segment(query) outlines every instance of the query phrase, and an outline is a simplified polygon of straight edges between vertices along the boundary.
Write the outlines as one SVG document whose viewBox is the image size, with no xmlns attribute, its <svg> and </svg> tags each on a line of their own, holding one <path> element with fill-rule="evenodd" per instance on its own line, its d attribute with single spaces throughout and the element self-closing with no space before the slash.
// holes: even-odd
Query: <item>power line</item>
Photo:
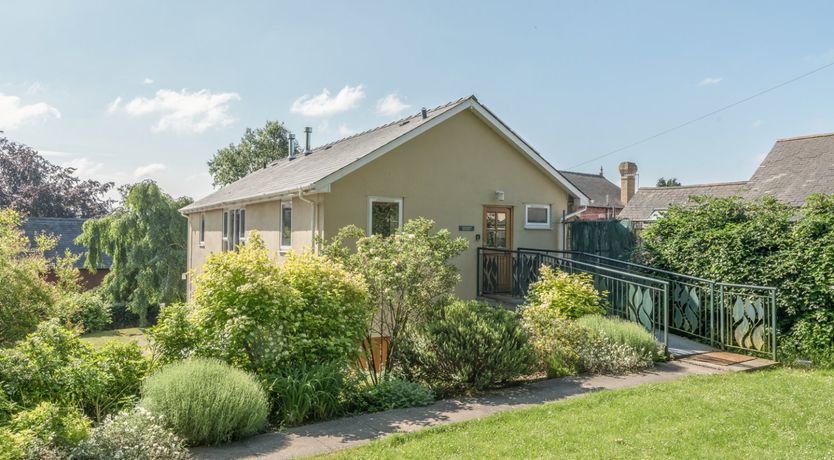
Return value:
<svg viewBox="0 0 834 460">
<path fill-rule="evenodd" d="M 834 61 L 827 64 L 763 90 L 744 98 L 705 114 L 664 130 L 657 133 L 588 160 L 573 166 L 567 169 L 573 169 L 598 160 L 614 154 L 631 148 L 692 124 L 734 107 L 758 97 L 782 87 L 807 77 L 830 67 L 834 66 Z"/>
</svg>

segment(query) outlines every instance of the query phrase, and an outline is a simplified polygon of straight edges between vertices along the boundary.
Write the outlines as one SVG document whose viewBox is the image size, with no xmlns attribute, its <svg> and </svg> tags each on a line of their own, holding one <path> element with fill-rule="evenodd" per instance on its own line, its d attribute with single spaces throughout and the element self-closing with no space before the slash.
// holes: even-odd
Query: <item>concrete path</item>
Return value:
<svg viewBox="0 0 834 460">
<path fill-rule="evenodd" d="M 493 392 L 479 397 L 440 401 L 425 407 L 392 410 L 374 414 L 366 414 L 292 428 L 284 431 L 260 435 L 241 442 L 213 448 L 197 448 L 192 451 L 197 459 L 215 460 L 228 459 L 262 459 L 275 460 L 322 454 L 363 444 L 396 432 L 410 432 L 433 426 L 479 418 L 496 413 L 585 394 L 593 391 L 629 387 L 650 383 L 674 380 L 691 375 L 719 373 L 725 371 L 717 366 L 706 367 L 685 359 L 659 364 L 645 373 L 622 376 L 582 376 L 547 380 Z"/>
</svg>

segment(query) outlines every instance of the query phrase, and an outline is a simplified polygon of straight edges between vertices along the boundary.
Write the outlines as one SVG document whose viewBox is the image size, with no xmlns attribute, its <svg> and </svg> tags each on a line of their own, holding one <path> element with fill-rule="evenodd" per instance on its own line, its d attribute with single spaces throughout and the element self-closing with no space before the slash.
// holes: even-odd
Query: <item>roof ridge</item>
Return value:
<svg viewBox="0 0 834 460">
<path fill-rule="evenodd" d="M 368 129 L 367 130 L 344 137 L 316 147 L 312 151 L 320 150 L 327 147 L 352 138 L 379 130 L 397 124 L 399 124 L 416 117 L 421 116 L 421 111 L 411 115 Z M 456 100 L 445 103 L 431 109 L 427 109 L 427 113 L 434 112 L 462 102 L 470 98 L 474 98 L 474 94 L 469 96 L 460 98 Z"/>
<path fill-rule="evenodd" d="M 645 187 L 640 187 L 640 190 L 661 190 L 678 189 L 682 189 L 704 187 L 726 186 L 737 185 L 744 185 L 749 183 L 749 181 L 743 181 L 721 182 L 712 183 L 694 184 L 677 186 L 673 186 L 659 187 L 655 186 Z"/>
<path fill-rule="evenodd" d="M 813 138 L 834 136 L 834 132 L 827 133 L 821 133 L 805 135 L 796 136 L 783 138 L 778 138 L 776 142 L 788 141 L 808 139 Z"/>
<path fill-rule="evenodd" d="M 608 180 L 605 176 L 598 173 L 589 173 L 573 171 L 563 170 L 557 170 L 561 173 L 566 173 L 580 175 L 591 177 L 597 177 L 602 178 Z"/>
</svg>

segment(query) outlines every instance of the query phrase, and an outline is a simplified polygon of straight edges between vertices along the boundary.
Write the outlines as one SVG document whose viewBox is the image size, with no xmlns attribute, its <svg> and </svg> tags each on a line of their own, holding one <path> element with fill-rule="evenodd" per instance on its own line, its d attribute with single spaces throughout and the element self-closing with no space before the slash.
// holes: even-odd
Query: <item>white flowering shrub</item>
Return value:
<svg viewBox="0 0 834 460">
<path fill-rule="evenodd" d="M 652 356 L 630 346 L 624 343 L 618 343 L 610 338 L 603 331 L 595 331 L 576 344 L 575 350 L 578 356 L 581 368 L 587 372 L 597 374 L 623 374 L 637 371 L 653 366 Z"/>
<path fill-rule="evenodd" d="M 139 407 L 127 412 L 121 412 L 114 416 L 108 416 L 103 423 L 93 429 L 90 437 L 73 450 L 72 457 L 81 460 L 178 460 L 191 458 L 189 452 L 186 448 L 183 440 L 165 428 L 162 418 L 154 415 L 143 408 Z"/>
</svg>

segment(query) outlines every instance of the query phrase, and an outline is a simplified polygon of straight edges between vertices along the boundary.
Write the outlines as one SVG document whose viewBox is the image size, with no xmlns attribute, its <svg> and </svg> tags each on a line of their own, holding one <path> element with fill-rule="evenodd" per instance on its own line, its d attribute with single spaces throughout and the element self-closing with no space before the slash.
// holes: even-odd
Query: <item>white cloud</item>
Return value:
<svg viewBox="0 0 834 460">
<path fill-rule="evenodd" d="M 723 79 L 723 77 L 706 77 L 699 82 L 698 81 L 697 86 L 711 86 L 719 84 Z"/>
<path fill-rule="evenodd" d="M 46 103 L 42 102 L 22 106 L 20 97 L 0 93 L 0 130 L 11 130 L 23 125 L 44 121 L 50 118 L 60 118 L 61 114 L 56 108 Z"/>
<path fill-rule="evenodd" d="M 133 177 L 137 179 L 147 177 L 155 173 L 162 171 L 166 169 L 166 165 L 159 163 L 150 163 L 152 164 L 143 165 L 135 169 L 133 173 Z"/>
<path fill-rule="evenodd" d="M 237 120 L 229 114 L 229 102 L 240 100 L 240 96 L 235 92 L 213 94 L 207 90 L 192 92 L 185 89 L 179 92 L 171 90 L 158 90 L 153 98 L 136 97 L 124 106 L 124 112 L 134 116 L 139 116 L 155 114 L 160 116 L 159 120 L 152 127 L 152 131 L 157 132 L 167 131 L 201 133 L 211 128 L 226 126 L 233 123 Z"/>
<path fill-rule="evenodd" d="M 335 96 L 331 97 L 330 93 L 328 89 L 323 89 L 320 94 L 313 96 L 306 95 L 299 98 L 294 101 L 290 108 L 291 112 L 310 117 L 321 117 L 328 116 L 347 111 L 356 107 L 365 96 L 362 84 L 353 87 L 345 85 Z"/>
<path fill-rule="evenodd" d="M 403 102 L 396 93 L 392 93 L 377 101 L 377 112 L 383 115 L 392 116 L 390 115 L 395 115 L 412 106 Z"/>
<path fill-rule="evenodd" d="M 355 131 L 351 129 L 344 123 L 340 123 L 338 127 L 338 132 L 340 136 L 344 137 L 352 135 Z"/>
<path fill-rule="evenodd" d="M 763 120 L 754 120 L 751 126 L 754 128 L 758 128 L 762 126 L 764 124 Z"/>
<path fill-rule="evenodd" d="M 76 169 L 74 173 L 78 178 L 102 180 L 104 168 L 104 164 L 100 162 L 97 162 L 85 157 L 79 157 L 63 162 L 62 166 Z"/>
<path fill-rule="evenodd" d="M 119 108 L 122 101 L 122 97 L 118 95 L 107 107 L 107 111 L 110 115 L 111 114 L 115 113 Z"/>
<path fill-rule="evenodd" d="M 154 83 L 154 80 L 148 77 L 145 77 L 142 82 L 143 85 L 149 85 Z"/>
</svg>

